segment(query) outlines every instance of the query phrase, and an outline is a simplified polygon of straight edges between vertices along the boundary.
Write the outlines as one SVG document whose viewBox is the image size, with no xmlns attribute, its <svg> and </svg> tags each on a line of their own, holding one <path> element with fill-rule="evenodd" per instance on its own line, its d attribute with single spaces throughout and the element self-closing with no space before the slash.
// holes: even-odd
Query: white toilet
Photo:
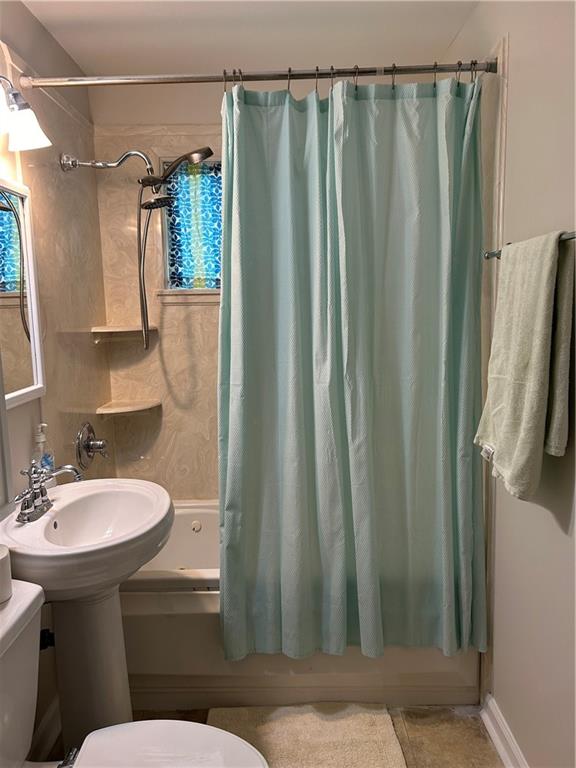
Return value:
<svg viewBox="0 0 576 768">
<path fill-rule="evenodd" d="M 267 768 L 267 763 L 257 750 L 237 736 L 210 726 L 196 723 L 162 720 L 128 723 L 104 728 L 90 733 L 71 762 L 59 763 L 30 763 L 25 761 L 31 745 L 34 723 L 37 693 L 39 654 L 40 613 L 44 598 L 41 586 L 13 579 L 13 596 L 0 606 L 0 768 L 7 768 L 98 768 L 148 768 L 154 766 L 165 768 Z"/>
</svg>

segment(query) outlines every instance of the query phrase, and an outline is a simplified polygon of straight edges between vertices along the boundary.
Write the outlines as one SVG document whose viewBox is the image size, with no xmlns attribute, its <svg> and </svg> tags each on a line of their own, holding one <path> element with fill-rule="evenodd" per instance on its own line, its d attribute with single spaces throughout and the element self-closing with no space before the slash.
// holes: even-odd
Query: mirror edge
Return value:
<svg viewBox="0 0 576 768">
<path fill-rule="evenodd" d="M 39 297 L 35 259 L 33 250 L 31 196 L 30 189 L 26 186 L 13 180 L 0 177 L 0 186 L 20 196 L 23 200 L 23 215 L 22 228 L 24 239 L 26 273 L 27 274 L 28 311 L 31 339 L 31 353 L 34 378 L 34 384 L 30 386 L 5 395 L 5 406 L 7 410 L 42 397 L 46 391 L 43 362 L 41 326 L 40 320 Z"/>
<path fill-rule="evenodd" d="M 1 358 L 0 361 L 0 521 L 11 511 L 10 506 L 12 499 L 10 451 L 8 436 L 7 413 L 4 396 L 4 389 Z"/>
</svg>

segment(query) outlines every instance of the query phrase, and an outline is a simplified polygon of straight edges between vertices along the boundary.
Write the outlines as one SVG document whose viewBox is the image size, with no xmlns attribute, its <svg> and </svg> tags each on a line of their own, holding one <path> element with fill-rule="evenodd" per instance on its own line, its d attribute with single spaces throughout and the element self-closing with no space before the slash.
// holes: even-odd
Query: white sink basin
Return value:
<svg viewBox="0 0 576 768">
<path fill-rule="evenodd" d="M 103 592 L 119 584 L 157 554 L 168 538 L 174 515 L 171 499 L 163 488 L 153 482 L 124 479 L 105 479 L 66 484 L 49 490 L 49 496 L 53 503 L 53 508 L 37 521 L 24 524 L 15 522 L 18 509 L 0 524 L 0 541 L 10 548 L 13 574 L 15 578 L 37 583 L 43 587 L 48 601 L 74 600 Z"/>
</svg>

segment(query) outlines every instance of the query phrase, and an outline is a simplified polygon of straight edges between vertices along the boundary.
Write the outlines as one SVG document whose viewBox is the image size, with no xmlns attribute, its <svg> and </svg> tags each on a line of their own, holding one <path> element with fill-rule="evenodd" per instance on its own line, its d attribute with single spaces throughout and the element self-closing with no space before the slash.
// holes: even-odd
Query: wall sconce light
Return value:
<svg viewBox="0 0 576 768">
<path fill-rule="evenodd" d="M 3 87 L 0 91 L 0 133 L 9 133 L 8 149 L 15 152 L 41 148 L 53 144 L 43 131 L 33 110 L 20 92 L 15 89 L 13 84 L 6 76 L 0 75 L 0 82 Z"/>
</svg>

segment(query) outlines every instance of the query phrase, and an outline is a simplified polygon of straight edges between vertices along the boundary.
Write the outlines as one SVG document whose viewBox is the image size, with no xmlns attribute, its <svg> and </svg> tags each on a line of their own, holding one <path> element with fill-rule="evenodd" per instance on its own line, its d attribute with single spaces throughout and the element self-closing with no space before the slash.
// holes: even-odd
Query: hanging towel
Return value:
<svg viewBox="0 0 576 768">
<path fill-rule="evenodd" d="M 488 373 L 488 389 L 485 405 L 475 439 L 485 459 L 492 461 L 493 475 L 502 479 L 508 492 L 521 499 L 530 498 L 538 488 L 544 451 L 555 456 L 564 456 L 568 434 L 568 390 L 573 294 L 574 256 L 571 247 L 559 246 L 559 231 L 508 246 L 502 250 L 494 327 Z"/>
</svg>

